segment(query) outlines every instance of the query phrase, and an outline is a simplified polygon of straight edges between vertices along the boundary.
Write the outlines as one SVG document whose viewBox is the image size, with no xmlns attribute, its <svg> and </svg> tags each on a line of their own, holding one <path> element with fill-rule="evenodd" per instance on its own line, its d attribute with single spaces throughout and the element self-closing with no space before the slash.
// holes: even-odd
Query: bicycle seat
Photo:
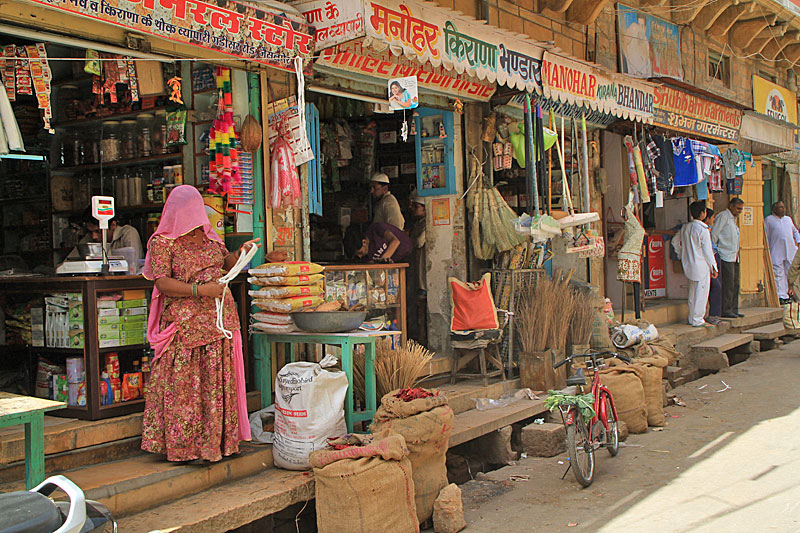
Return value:
<svg viewBox="0 0 800 533">
<path fill-rule="evenodd" d="M 583 368 L 579 368 L 574 375 L 567 378 L 565 383 L 569 386 L 584 385 L 586 384 L 586 379 Z"/>
</svg>

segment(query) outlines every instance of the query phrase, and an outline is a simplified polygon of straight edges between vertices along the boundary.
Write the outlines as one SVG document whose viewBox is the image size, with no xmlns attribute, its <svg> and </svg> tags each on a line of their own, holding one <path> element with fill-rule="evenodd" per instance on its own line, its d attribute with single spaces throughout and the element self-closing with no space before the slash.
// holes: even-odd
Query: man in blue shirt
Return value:
<svg viewBox="0 0 800 533">
<path fill-rule="evenodd" d="M 744 316 L 738 312 L 738 302 L 740 282 L 739 245 L 740 240 L 739 231 L 736 220 L 743 210 L 744 203 L 739 197 L 731 199 L 728 208 L 717 216 L 715 223 L 711 230 L 712 241 L 716 244 L 719 251 L 720 265 L 720 274 L 722 286 L 722 318 L 735 318 Z"/>
</svg>

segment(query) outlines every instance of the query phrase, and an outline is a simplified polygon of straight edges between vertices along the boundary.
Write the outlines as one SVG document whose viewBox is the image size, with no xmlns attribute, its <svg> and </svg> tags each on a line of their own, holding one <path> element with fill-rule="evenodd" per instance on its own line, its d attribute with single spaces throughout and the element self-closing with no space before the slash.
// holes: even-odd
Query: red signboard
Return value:
<svg viewBox="0 0 800 533">
<path fill-rule="evenodd" d="M 737 143 L 742 119 L 742 110 L 678 89 L 664 85 L 655 88 L 655 100 L 653 105 L 654 123 L 666 126 L 670 129 L 715 139 L 730 143 Z"/>
<path fill-rule="evenodd" d="M 645 298 L 657 298 L 666 296 L 665 254 L 664 245 L 664 240 L 662 235 L 653 235 L 646 238 L 647 251 L 646 260 Z"/>
</svg>

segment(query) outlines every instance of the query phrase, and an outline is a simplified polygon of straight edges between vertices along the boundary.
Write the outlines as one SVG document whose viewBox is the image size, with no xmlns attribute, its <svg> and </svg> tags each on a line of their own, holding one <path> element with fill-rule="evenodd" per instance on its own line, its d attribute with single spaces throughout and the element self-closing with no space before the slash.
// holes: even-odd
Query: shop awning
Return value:
<svg viewBox="0 0 800 533">
<path fill-rule="evenodd" d="M 794 140 L 796 127 L 786 122 L 779 120 L 751 111 L 745 111 L 742 120 L 741 137 L 752 142 L 751 151 L 754 155 L 764 155 L 785 152 L 794 149 L 795 144 Z"/>
<path fill-rule="evenodd" d="M 65 0 L 61 2 L 53 2 L 49 0 L 24 0 L 27 2 L 72 15 L 110 24 L 139 33 L 155 36 L 170 41 L 198 47 L 198 57 L 205 57 L 204 50 L 244 59 L 289 71 L 294 71 L 294 58 L 299 56 L 309 61 L 313 53 L 313 38 L 309 26 L 299 19 L 265 10 L 250 3 L 230 1 L 224 9 L 213 3 L 200 0 Z M 69 28 L 69 22 L 65 21 L 64 27 Z"/>
</svg>

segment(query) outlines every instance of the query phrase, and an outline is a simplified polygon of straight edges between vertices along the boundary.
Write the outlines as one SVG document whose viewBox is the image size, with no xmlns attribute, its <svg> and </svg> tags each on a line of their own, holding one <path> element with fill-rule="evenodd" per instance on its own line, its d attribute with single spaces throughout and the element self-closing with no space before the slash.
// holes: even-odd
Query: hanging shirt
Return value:
<svg viewBox="0 0 800 533">
<path fill-rule="evenodd" d="M 764 226 L 767 238 L 769 244 L 771 257 L 773 265 L 781 265 L 785 261 L 792 261 L 798 249 L 796 244 L 800 242 L 800 235 L 791 218 L 787 216 L 779 217 L 773 214 L 766 217 L 764 221 Z"/>
<path fill-rule="evenodd" d="M 675 166 L 673 156 L 673 146 L 671 141 L 665 137 L 660 135 L 656 135 L 651 138 L 659 151 L 658 157 L 654 157 L 655 167 L 658 173 L 657 180 L 657 189 L 663 191 L 671 191 L 674 182 L 675 172 Z"/>
<path fill-rule="evenodd" d="M 701 281 L 710 276 L 711 272 L 716 272 L 716 261 L 714 257 L 710 233 L 706 224 L 698 220 L 694 220 L 682 227 L 680 234 L 680 248 L 679 253 L 686 278 L 692 281 Z"/>
<path fill-rule="evenodd" d="M 716 217 L 714 225 L 711 229 L 711 233 L 712 241 L 716 243 L 718 248 L 721 260 L 730 263 L 738 261 L 738 257 L 740 242 L 740 234 L 735 218 L 732 214 L 729 209 L 726 209 Z"/>
<path fill-rule="evenodd" d="M 675 173 L 674 186 L 679 187 L 695 185 L 698 181 L 698 176 L 690 141 L 682 137 L 676 137 L 671 139 L 673 151 L 673 158 Z"/>
</svg>

